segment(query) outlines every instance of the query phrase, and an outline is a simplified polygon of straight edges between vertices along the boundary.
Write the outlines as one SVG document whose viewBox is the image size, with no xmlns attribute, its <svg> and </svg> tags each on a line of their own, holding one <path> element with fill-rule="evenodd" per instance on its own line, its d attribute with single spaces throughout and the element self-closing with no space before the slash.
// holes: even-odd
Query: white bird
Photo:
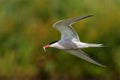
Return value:
<svg viewBox="0 0 120 80">
<path fill-rule="evenodd" d="M 82 16 L 67 19 L 58 21 L 52 26 L 55 28 L 61 33 L 61 39 L 57 41 L 54 41 L 47 45 L 43 46 L 43 49 L 46 51 L 45 49 L 51 47 L 64 50 L 70 53 L 71 54 L 76 56 L 84 60 L 97 65 L 102 67 L 106 67 L 105 66 L 101 64 L 89 57 L 86 53 L 81 50 L 82 48 L 97 47 L 103 47 L 103 45 L 101 44 L 95 44 L 85 43 L 80 41 L 78 35 L 74 29 L 73 29 L 71 25 L 76 22 L 83 19 L 93 16 L 94 15 L 86 15 L 88 16 L 84 16 L 80 17 Z"/>
</svg>

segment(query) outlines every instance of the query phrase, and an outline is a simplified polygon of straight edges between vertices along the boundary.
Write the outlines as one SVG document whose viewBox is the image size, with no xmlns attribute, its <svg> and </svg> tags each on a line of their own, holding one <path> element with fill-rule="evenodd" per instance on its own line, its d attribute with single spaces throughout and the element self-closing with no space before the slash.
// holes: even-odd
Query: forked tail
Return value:
<svg viewBox="0 0 120 80">
<path fill-rule="evenodd" d="M 89 44 L 88 42 L 87 46 L 90 47 L 106 47 L 102 44 Z"/>
</svg>

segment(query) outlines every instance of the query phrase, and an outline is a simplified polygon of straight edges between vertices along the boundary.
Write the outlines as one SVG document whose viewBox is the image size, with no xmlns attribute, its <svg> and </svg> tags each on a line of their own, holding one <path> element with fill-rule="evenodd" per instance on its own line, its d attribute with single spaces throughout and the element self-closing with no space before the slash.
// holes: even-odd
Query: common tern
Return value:
<svg viewBox="0 0 120 80">
<path fill-rule="evenodd" d="M 90 17 L 94 16 L 92 15 L 89 15 L 85 16 L 80 16 L 76 17 L 63 20 L 57 21 L 54 25 L 53 23 L 53 27 L 57 29 L 61 34 L 61 39 L 57 41 L 54 41 L 47 45 L 43 46 L 43 48 L 46 52 L 46 48 L 52 47 L 55 48 L 64 50 L 75 56 L 76 56 L 86 61 L 97 65 L 102 67 L 106 67 L 105 66 L 99 63 L 88 56 L 88 54 L 87 54 L 81 50 L 82 48 L 97 47 L 103 47 L 103 45 L 101 44 L 97 44 L 87 43 L 81 42 L 76 31 L 73 29 L 71 25 L 80 20 Z"/>
</svg>

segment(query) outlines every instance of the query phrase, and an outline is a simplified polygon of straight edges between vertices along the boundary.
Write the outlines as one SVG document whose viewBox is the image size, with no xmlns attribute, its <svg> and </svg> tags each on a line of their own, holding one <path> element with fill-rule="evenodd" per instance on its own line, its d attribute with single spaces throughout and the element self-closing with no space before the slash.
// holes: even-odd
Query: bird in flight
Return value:
<svg viewBox="0 0 120 80">
<path fill-rule="evenodd" d="M 97 44 L 87 43 L 81 42 L 76 31 L 73 29 L 71 25 L 80 20 L 90 17 L 94 16 L 92 15 L 89 15 L 85 16 L 80 16 L 76 17 L 63 20 L 57 21 L 54 25 L 53 23 L 53 27 L 57 29 L 61 34 L 61 39 L 57 41 L 54 41 L 47 45 L 43 46 L 43 48 L 46 52 L 46 48 L 52 47 L 53 48 L 61 49 L 66 51 L 73 55 L 78 57 L 86 61 L 97 65 L 102 67 L 106 67 L 105 66 L 99 63 L 93 59 L 88 56 L 88 54 L 87 54 L 81 50 L 82 48 L 97 47 L 103 47 L 103 45 L 101 44 Z"/>
</svg>

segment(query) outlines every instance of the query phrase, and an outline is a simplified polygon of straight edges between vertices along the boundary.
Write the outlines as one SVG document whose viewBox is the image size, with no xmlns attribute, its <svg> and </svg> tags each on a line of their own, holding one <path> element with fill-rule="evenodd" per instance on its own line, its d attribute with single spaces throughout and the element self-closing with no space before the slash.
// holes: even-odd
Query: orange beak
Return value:
<svg viewBox="0 0 120 80">
<path fill-rule="evenodd" d="M 45 51 L 47 50 L 45 49 L 50 47 L 50 45 L 47 45 L 43 46 L 44 51 Z"/>
</svg>

